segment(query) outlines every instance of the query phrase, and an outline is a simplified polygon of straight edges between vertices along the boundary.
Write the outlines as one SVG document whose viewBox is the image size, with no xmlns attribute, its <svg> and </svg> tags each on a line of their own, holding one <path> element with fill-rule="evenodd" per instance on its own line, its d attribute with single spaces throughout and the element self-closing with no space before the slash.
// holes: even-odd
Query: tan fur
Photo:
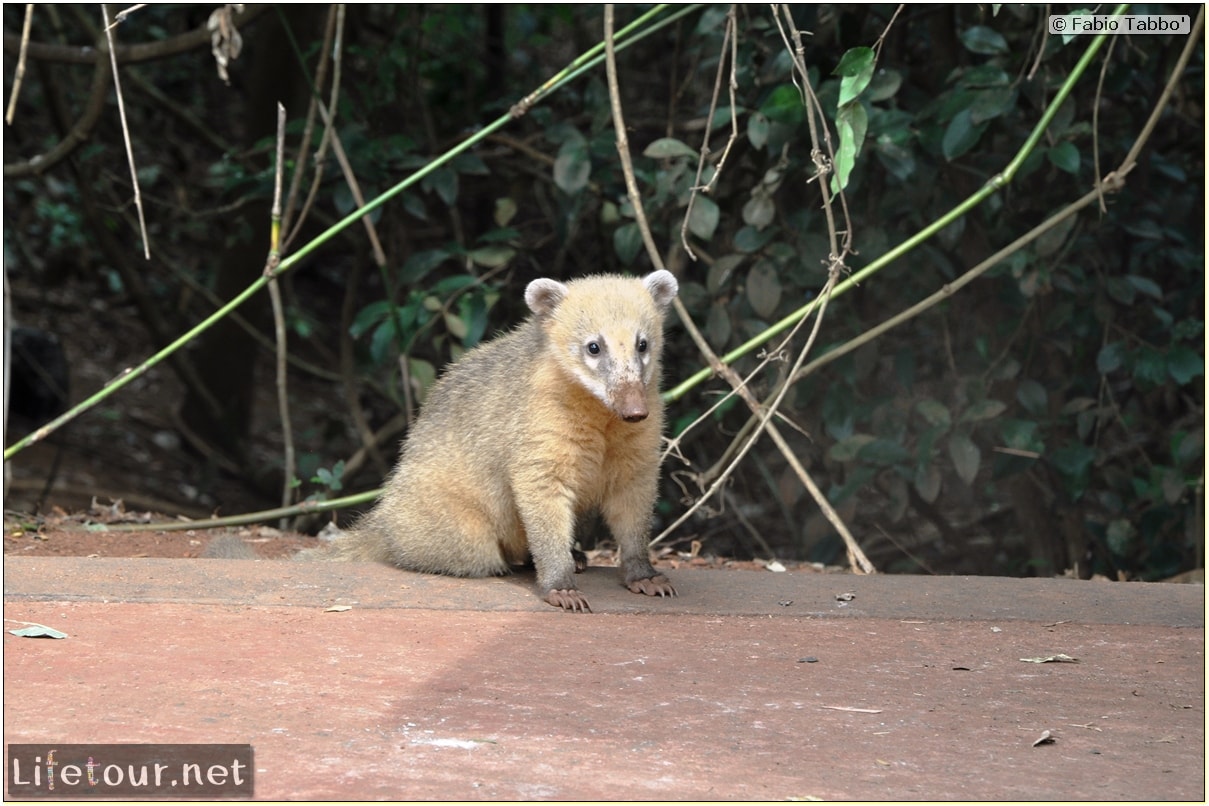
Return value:
<svg viewBox="0 0 1209 806">
<path fill-rule="evenodd" d="M 660 270 L 640 279 L 601 275 L 563 283 L 546 279 L 532 281 L 525 292 L 533 316 L 516 329 L 471 351 L 443 375 L 433 388 L 376 505 L 335 548 L 340 558 L 383 561 L 406 569 L 463 576 L 502 575 L 531 555 L 536 567 L 540 591 L 548 603 L 578 612 L 590 609 L 575 585 L 572 551 L 576 518 L 587 511 L 600 511 L 618 543 L 624 583 L 635 592 L 664 596 L 676 594 L 669 581 L 651 567 L 648 550 L 649 523 L 656 497 L 663 408 L 658 389 L 664 313 L 679 289 L 673 274 Z"/>
</svg>

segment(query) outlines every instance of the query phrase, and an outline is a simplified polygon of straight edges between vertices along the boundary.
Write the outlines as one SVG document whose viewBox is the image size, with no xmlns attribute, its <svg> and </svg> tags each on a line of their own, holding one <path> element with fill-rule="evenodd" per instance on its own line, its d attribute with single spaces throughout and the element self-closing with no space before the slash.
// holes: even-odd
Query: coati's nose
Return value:
<svg viewBox="0 0 1209 806">
<path fill-rule="evenodd" d="M 614 407 L 615 412 L 626 422 L 640 422 L 648 417 L 649 411 L 645 388 L 640 384 L 626 384 L 617 390 Z"/>
</svg>

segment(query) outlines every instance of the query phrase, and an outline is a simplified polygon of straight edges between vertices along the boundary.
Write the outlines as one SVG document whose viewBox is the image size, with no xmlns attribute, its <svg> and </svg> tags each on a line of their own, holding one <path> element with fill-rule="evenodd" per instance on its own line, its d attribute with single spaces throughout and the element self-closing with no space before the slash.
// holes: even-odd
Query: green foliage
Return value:
<svg viewBox="0 0 1209 806">
<path fill-rule="evenodd" d="M 1079 571 L 1155 579 L 1203 561 L 1197 509 L 1204 457 L 1204 254 L 1203 51 L 1199 53 L 1124 189 L 1016 252 L 952 298 L 798 381 L 780 413 L 808 434 L 793 444 L 880 567 L 917 569 L 880 529 L 940 571 L 999 573 Z M 339 338 L 352 338 L 359 382 L 355 395 L 330 390 L 333 411 L 357 397 L 375 428 L 424 395 L 441 366 L 526 315 L 522 289 L 531 278 L 650 270 L 619 166 L 603 70 L 590 72 L 473 150 L 434 170 L 370 216 L 387 258 L 376 270 L 359 223 L 302 270 L 290 309 L 294 350 L 328 361 Z M 730 351 L 816 298 L 831 258 L 802 94 L 779 30 L 764 7 L 738 6 L 736 60 L 722 41 L 728 7 L 712 6 L 619 54 L 620 84 L 638 185 L 657 245 L 669 255 L 684 237 L 695 255 L 678 268 L 684 303 L 716 353 Z M 1089 37 L 1044 37 L 1042 7 L 904 7 L 882 42 L 893 7 L 794 6 L 795 28 L 811 31 L 804 58 L 835 148 L 831 189 L 844 192 L 856 251 L 846 267 L 859 270 L 943 215 L 1006 168 L 1087 47 Z M 600 10 L 590 6 L 376 6 L 350 7 L 338 125 L 349 163 L 367 198 L 392 186 L 510 108 L 600 39 Z M 819 338 L 822 356 L 932 293 L 1092 188 L 1097 152 L 1101 174 L 1117 167 L 1149 113 L 1183 40 L 1156 35 L 1119 43 L 1084 75 L 1007 188 L 830 306 Z M 153 212 L 166 260 L 209 286 L 214 244 L 242 236 L 248 200 L 269 198 L 272 174 L 261 143 L 216 151 L 155 107 L 133 105 L 147 181 L 173 186 Z M 732 483 L 719 521 L 690 524 L 714 552 L 743 555 L 762 550 L 743 541 L 752 523 L 778 553 L 830 561 L 841 556 L 837 538 L 802 526 L 817 513 L 774 449 L 760 442 Z M 94 248 L 75 185 L 59 173 L 5 184 L 6 251 L 40 270 Z M 174 63 L 156 79 L 237 144 L 242 121 L 199 84 L 196 62 Z M 745 407 L 731 400 L 680 446 L 697 471 L 712 465 L 749 417 Z M 88 180 L 112 210 L 131 195 L 109 160 L 122 149 L 113 132 L 98 131 L 95 151 L 79 154 Z M 328 156 L 315 203 L 320 219 L 349 214 L 357 204 L 336 161 Z M 678 381 L 701 367 L 694 345 L 673 325 L 665 358 L 665 378 Z M 54 126 L 27 124 L 5 139 L 7 161 L 48 150 Z M 183 27 L 174 10 L 133 14 L 122 41 Z M 677 434 L 713 401 L 720 382 L 672 405 L 667 419 Z M 315 458 L 314 484 L 353 486 L 333 462 Z M 766 398 L 788 366 L 780 354 L 751 387 Z M 344 426 L 320 455 L 346 455 L 355 449 Z M 176 280 L 159 279 L 162 303 L 183 297 Z M 104 261 L 90 255 L 81 274 L 104 277 Z M 303 51 L 315 53 L 320 32 L 299 32 Z M 28 101 L 48 109 L 37 83 L 27 78 Z M 723 93 L 711 107 L 718 60 L 723 60 Z M 160 137 L 180 152 L 179 168 L 163 157 Z M 18 30 L 19 15 L 5 8 L 6 32 Z M 1048 514 L 1037 527 L 1024 513 L 1039 508 Z M 757 360 L 747 356 L 735 367 L 745 375 Z M 669 481 L 667 500 L 685 495 Z M 1058 521 L 1076 524 L 1074 542 Z"/>
<path fill-rule="evenodd" d="M 319 466 L 310 480 L 313 484 L 318 485 L 321 489 L 308 495 L 306 500 L 314 502 L 325 501 L 334 497 L 338 497 L 344 486 L 343 479 L 345 468 L 345 462 L 341 460 L 333 465 L 331 469 Z"/>
</svg>

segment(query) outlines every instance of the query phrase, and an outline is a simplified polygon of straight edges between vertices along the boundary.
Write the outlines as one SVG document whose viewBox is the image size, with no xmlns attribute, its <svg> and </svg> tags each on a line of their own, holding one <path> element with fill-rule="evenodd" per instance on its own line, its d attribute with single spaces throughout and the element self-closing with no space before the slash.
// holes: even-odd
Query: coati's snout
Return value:
<svg viewBox="0 0 1209 806">
<path fill-rule="evenodd" d="M 649 411 L 645 388 L 640 384 L 635 384 L 619 393 L 618 397 L 617 414 L 626 422 L 634 423 L 644 421 L 649 415 Z"/>
</svg>

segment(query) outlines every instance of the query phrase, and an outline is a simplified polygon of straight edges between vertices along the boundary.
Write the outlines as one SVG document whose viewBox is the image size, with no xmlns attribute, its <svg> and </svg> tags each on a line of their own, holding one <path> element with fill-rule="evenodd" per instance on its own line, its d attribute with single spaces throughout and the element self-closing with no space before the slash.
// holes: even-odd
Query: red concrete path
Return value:
<svg viewBox="0 0 1209 806">
<path fill-rule="evenodd" d="M 254 744 L 257 799 L 963 799 L 1205 799 L 1204 594 L 1203 587 L 985 578 L 870 577 L 713 571 L 676 571 L 677 600 L 651 600 L 624 592 L 608 569 L 590 569 L 581 582 L 596 614 L 566 615 L 538 601 L 523 578 L 463 581 L 416 575 L 376 566 L 269 562 L 13 558 L 5 563 L 5 618 L 51 625 L 70 634 L 65 641 L 4 636 L 4 726 L 6 743 L 168 742 Z M 1019 659 L 1059 653 L 1077 657 L 1080 663 L 1027 664 Z M 1057 737 L 1054 744 L 1031 746 L 1045 729 Z M 353 605 L 346 613 L 321 612 L 338 602 Z"/>
</svg>

